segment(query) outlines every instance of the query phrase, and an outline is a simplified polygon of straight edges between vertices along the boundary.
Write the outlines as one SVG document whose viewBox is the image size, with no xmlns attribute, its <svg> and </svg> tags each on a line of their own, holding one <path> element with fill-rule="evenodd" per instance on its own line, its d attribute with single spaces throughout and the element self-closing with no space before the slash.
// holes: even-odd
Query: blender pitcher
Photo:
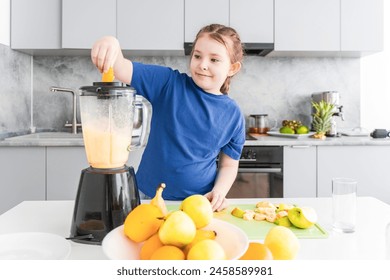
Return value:
<svg viewBox="0 0 390 280">
<path fill-rule="evenodd" d="M 79 183 L 73 214 L 70 239 L 76 242 L 91 244 L 100 244 L 107 233 L 122 224 L 130 211 L 140 204 L 140 199 L 134 168 L 126 165 L 130 151 L 145 146 L 149 134 L 150 126 L 151 106 L 149 102 L 141 96 L 136 96 L 136 90 L 119 82 L 96 82 L 91 86 L 80 87 L 80 109 L 84 142 L 87 158 L 90 166 L 82 170 Z M 140 127 L 141 131 L 132 144 L 133 127 Z"/>
<path fill-rule="evenodd" d="M 80 99 L 80 111 L 82 123 L 84 142 L 88 161 L 91 167 L 102 169 L 119 168 L 124 166 L 128 159 L 129 151 L 145 146 L 149 131 L 150 105 L 148 101 L 140 96 L 136 96 L 135 90 L 119 82 L 95 82 L 92 86 L 88 86 L 80 88 L 81 92 Z M 143 122 L 141 134 L 136 143 L 131 144 L 135 113 L 142 109 L 142 118 Z M 140 122 L 137 118 L 136 123 Z"/>
</svg>

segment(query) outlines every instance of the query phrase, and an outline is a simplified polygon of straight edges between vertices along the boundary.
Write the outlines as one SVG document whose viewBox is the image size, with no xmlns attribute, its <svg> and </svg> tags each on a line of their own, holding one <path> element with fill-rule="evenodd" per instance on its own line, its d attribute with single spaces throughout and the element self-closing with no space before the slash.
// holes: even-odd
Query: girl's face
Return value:
<svg viewBox="0 0 390 280">
<path fill-rule="evenodd" d="M 191 75 L 195 83 L 206 92 L 219 95 L 221 94 L 220 89 L 228 76 L 232 76 L 238 72 L 241 66 L 239 62 L 232 64 L 231 63 L 228 51 L 224 45 L 206 35 L 199 38 L 196 42 L 190 64 L 190 69 Z"/>
</svg>

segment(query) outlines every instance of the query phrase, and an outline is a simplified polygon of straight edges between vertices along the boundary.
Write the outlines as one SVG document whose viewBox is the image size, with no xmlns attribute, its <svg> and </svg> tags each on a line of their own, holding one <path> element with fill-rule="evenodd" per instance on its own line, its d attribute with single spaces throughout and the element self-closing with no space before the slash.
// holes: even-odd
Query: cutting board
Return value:
<svg viewBox="0 0 390 280">
<path fill-rule="evenodd" d="M 220 212 L 215 212 L 214 215 L 215 218 L 228 222 L 235 225 L 243 230 L 248 236 L 250 240 L 263 240 L 270 229 L 276 226 L 275 224 L 265 221 L 248 221 L 241 218 L 237 218 L 230 214 L 232 210 L 236 207 L 238 207 L 244 210 L 249 209 L 254 209 L 256 205 L 252 204 L 235 204 L 237 205 L 232 205 Z M 310 239 L 319 238 L 327 238 L 329 233 L 318 224 L 316 224 L 310 228 L 306 229 L 301 229 L 294 227 L 289 227 L 295 234 L 299 238 L 312 238 Z M 167 205 L 168 210 L 178 210 L 178 205 Z"/>
</svg>

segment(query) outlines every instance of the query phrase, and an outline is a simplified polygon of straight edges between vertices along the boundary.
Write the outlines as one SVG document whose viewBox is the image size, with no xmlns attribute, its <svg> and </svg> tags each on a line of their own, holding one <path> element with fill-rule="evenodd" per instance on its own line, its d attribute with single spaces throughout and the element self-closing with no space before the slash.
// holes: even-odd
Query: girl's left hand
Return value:
<svg viewBox="0 0 390 280">
<path fill-rule="evenodd" d="M 221 211 L 226 208 L 227 208 L 228 204 L 228 202 L 224 195 L 223 195 L 220 193 L 213 191 L 206 193 L 204 196 L 210 201 L 213 211 L 217 211 L 217 212 Z"/>
</svg>

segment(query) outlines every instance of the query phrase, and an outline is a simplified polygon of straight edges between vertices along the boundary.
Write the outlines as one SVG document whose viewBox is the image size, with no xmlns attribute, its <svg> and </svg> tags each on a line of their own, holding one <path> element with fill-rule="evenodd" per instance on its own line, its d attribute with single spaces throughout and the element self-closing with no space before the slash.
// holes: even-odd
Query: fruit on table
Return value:
<svg viewBox="0 0 390 280">
<path fill-rule="evenodd" d="M 164 245 L 160 240 L 158 234 L 159 233 L 156 233 L 153 235 L 143 243 L 140 252 L 140 259 L 143 260 L 149 260 L 152 255 L 156 250 Z"/>
<path fill-rule="evenodd" d="M 182 211 L 178 210 L 172 212 L 168 214 L 165 220 L 161 226 L 158 231 L 159 237 L 161 241 L 164 245 L 173 245 L 178 247 L 182 247 L 192 242 L 195 237 L 196 233 L 196 227 L 194 222 L 189 215 Z"/>
<path fill-rule="evenodd" d="M 157 188 L 156 193 L 152 200 L 151 200 L 150 204 L 156 206 L 160 209 L 164 216 L 168 214 L 168 211 L 164 200 L 162 196 L 163 190 L 165 189 L 166 185 L 165 183 L 161 183 Z"/>
<path fill-rule="evenodd" d="M 317 221 L 317 215 L 314 209 L 310 207 L 295 207 L 288 211 L 288 217 L 292 224 L 296 227 L 304 229 L 308 228 L 314 225 Z"/>
<path fill-rule="evenodd" d="M 212 230 L 198 229 L 197 229 L 195 237 L 192 242 L 187 245 L 183 248 L 183 252 L 187 255 L 189 251 L 194 245 L 200 241 L 208 239 L 210 239 L 214 240 L 216 238 L 217 234 L 216 232 Z"/>
<path fill-rule="evenodd" d="M 225 260 L 226 256 L 225 252 L 223 248 L 219 243 L 214 240 L 208 239 L 197 242 L 189 251 L 187 257 L 188 260 Z"/>
<path fill-rule="evenodd" d="M 319 139 L 324 139 L 326 138 L 325 133 L 331 128 L 331 124 L 332 120 L 333 110 L 335 106 L 333 103 L 329 103 L 323 100 L 319 102 L 312 101 L 312 105 L 315 110 L 315 112 L 313 115 L 313 128 L 316 132 L 313 136 L 314 138 Z"/>
<path fill-rule="evenodd" d="M 183 260 L 185 259 L 185 255 L 183 251 L 179 248 L 174 246 L 169 245 L 165 245 L 159 248 L 151 255 L 150 260 Z"/>
<path fill-rule="evenodd" d="M 277 225 L 288 227 L 291 227 L 292 225 L 292 224 L 288 216 L 282 216 L 284 217 L 277 218 L 274 223 Z"/>
<path fill-rule="evenodd" d="M 297 120 L 283 120 L 282 122 L 282 126 L 289 127 L 294 130 L 295 130 L 299 127 L 302 126 L 302 122 Z"/>
<path fill-rule="evenodd" d="M 271 228 L 267 234 L 264 240 L 264 245 L 271 251 L 272 255 L 275 260 L 290 260 L 295 259 L 300 247 L 299 240 L 295 235 L 289 228 L 281 226 L 276 226 Z"/>
<path fill-rule="evenodd" d="M 284 126 L 280 128 L 279 131 L 280 133 L 287 134 L 295 134 L 295 130 L 293 128 L 286 126 Z"/>
<path fill-rule="evenodd" d="M 197 194 L 198 195 L 192 195 L 184 199 L 180 205 L 179 209 L 183 211 L 190 216 L 193 221 L 195 222 L 196 228 L 201 228 L 207 226 L 213 218 L 213 212 L 212 207 L 209 201 L 205 196 Z"/>
<path fill-rule="evenodd" d="M 309 128 L 307 126 L 301 125 L 303 126 L 300 126 L 295 130 L 297 134 L 307 134 L 309 132 Z"/>
<path fill-rule="evenodd" d="M 235 207 L 231 212 L 232 215 L 238 218 L 243 218 L 243 217 L 245 213 L 245 211 L 238 207 Z"/>
<path fill-rule="evenodd" d="M 159 208 L 153 205 L 149 204 L 140 204 L 129 213 L 125 220 L 124 225 L 124 232 L 127 237 L 136 242 L 140 242 L 144 241 L 150 237 L 158 231 L 160 227 L 163 222 L 163 214 Z"/>
<path fill-rule="evenodd" d="M 244 255 L 239 258 L 239 260 L 272 260 L 273 258 L 272 253 L 269 248 L 262 243 L 254 241 L 250 242 L 247 250 L 244 254 Z"/>
</svg>

